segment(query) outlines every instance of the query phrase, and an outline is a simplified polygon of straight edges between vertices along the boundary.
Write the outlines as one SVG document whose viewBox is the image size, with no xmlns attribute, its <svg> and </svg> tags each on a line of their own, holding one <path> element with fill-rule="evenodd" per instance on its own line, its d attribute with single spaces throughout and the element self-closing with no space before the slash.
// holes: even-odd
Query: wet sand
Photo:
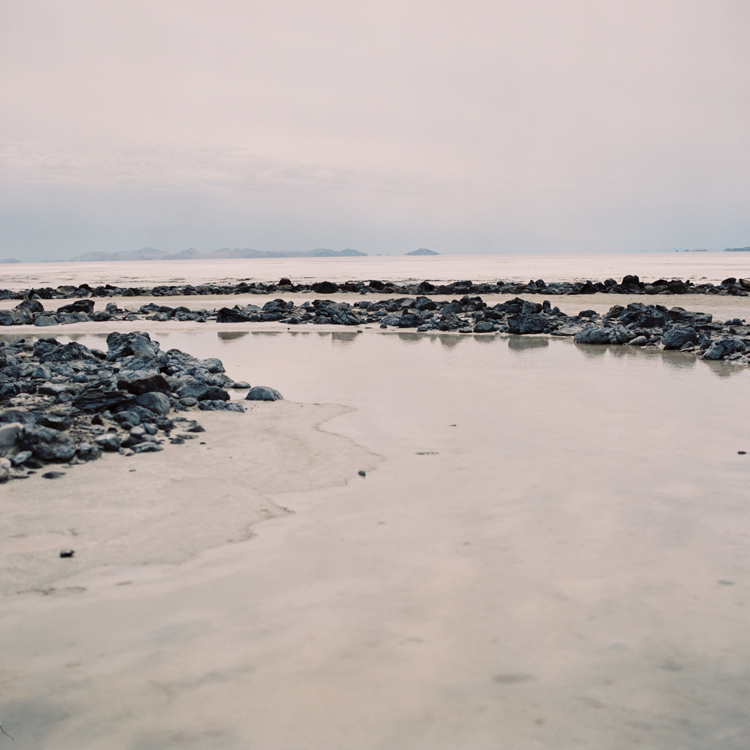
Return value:
<svg viewBox="0 0 750 750">
<path fill-rule="evenodd" d="M 736 451 L 750 449 L 750 371 L 675 353 L 635 351 L 627 347 L 584 347 L 544 337 L 465 336 L 318 330 L 252 332 L 180 323 L 159 325 L 161 345 L 222 358 L 231 376 L 280 388 L 290 402 L 264 405 L 245 414 L 200 414 L 206 434 L 161 453 L 76 466 L 56 481 L 33 477 L 4 487 L 3 550 L 12 549 L 1 616 L 3 699 L 1 719 L 21 743 L 34 748 L 367 748 L 624 748 L 745 748 L 750 725 L 746 709 L 750 654 L 746 636 L 750 595 L 750 460 Z M 80 549 L 73 561 L 57 558 L 58 546 Z M 98 338 L 80 330 L 84 343 Z"/>
</svg>

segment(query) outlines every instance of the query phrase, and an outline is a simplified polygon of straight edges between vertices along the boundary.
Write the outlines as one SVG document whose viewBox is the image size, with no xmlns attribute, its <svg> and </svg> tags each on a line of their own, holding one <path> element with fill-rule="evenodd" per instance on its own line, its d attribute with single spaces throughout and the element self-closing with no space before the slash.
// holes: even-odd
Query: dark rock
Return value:
<svg viewBox="0 0 750 750">
<path fill-rule="evenodd" d="M 94 312 L 94 301 L 90 299 L 79 299 L 72 303 L 62 306 L 57 309 L 57 313 L 82 313 L 90 315 Z"/>
<path fill-rule="evenodd" d="M 283 396 L 276 390 L 272 388 L 263 386 L 255 386 L 247 393 L 246 400 L 274 401 L 283 399 Z"/>
<path fill-rule="evenodd" d="M 340 289 L 337 284 L 329 281 L 324 281 L 320 282 L 314 283 L 311 286 L 312 292 L 320 294 L 331 294 L 336 292 Z"/>
<path fill-rule="evenodd" d="M 160 352 L 158 342 L 152 342 L 148 333 L 139 332 L 135 332 L 123 334 L 116 332 L 112 332 L 106 339 L 108 347 L 107 360 L 112 361 L 135 355 L 155 358 Z"/>
<path fill-rule="evenodd" d="M 741 352 L 745 350 L 745 345 L 740 339 L 729 337 L 723 337 L 713 341 L 705 353 L 702 358 L 708 360 L 721 360 L 737 352 Z"/>
<path fill-rule="evenodd" d="M 524 314 L 509 317 L 507 323 L 510 334 L 527 334 L 544 333 L 550 331 L 550 324 L 546 317 L 535 314 Z"/>
<path fill-rule="evenodd" d="M 42 474 L 42 478 L 49 479 L 54 479 L 59 478 L 65 476 L 65 472 L 51 471 Z"/>
<path fill-rule="evenodd" d="M 37 424 L 60 431 L 69 429 L 72 423 L 72 419 L 69 415 L 52 413 L 47 413 L 38 418 Z"/>
<path fill-rule="evenodd" d="M 698 344 L 698 334 L 694 329 L 686 327 L 675 326 L 664 333 L 662 341 L 665 349 L 671 350 L 674 349 L 680 349 L 687 344 Z"/>
<path fill-rule="evenodd" d="M 135 396 L 124 391 L 120 390 L 110 390 L 105 387 L 97 386 L 92 386 L 81 391 L 73 400 L 73 405 L 78 409 L 85 411 L 100 411 L 135 402 Z"/>
<path fill-rule="evenodd" d="M 45 461 L 67 461 L 73 458 L 76 452 L 76 446 L 72 437 L 67 433 L 47 427 L 27 427 L 20 433 L 19 440 L 21 446 L 31 451 L 33 455 Z"/>
<path fill-rule="evenodd" d="M 218 310 L 216 316 L 217 323 L 246 322 L 250 320 L 250 316 L 237 309 L 232 309 L 224 307 Z"/>
<path fill-rule="evenodd" d="M 628 338 L 627 330 L 619 326 L 611 328 L 591 325 L 585 328 L 574 336 L 574 342 L 580 344 L 593 344 L 597 345 L 620 344 L 627 342 Z"/>
<path fill-rule="evenodd" d="M 140 395 L 151 392 L 156 392 L 169 393 L 170 389 L 170 385 L 165 376 L 160 373 L 155 373 L 133 378 L 123 378 L 119 379 L 117 385 L 118 389 L 123 390 L 136 395 Z"/>
<path fill-rule="evenodd" d="M 59 554 L 60 559 L 61 558 L 71 558 L 75 555 L 75 551 L 73 550 L 61 550 Z"/>
<path fill-rule="evenodd" d="M 137 404 L 159 415 L 165 415 L 169 412 L 171 405 L 169 398 L 164 393 L 156 392 L 149 392 L 139 395 L 136 401 Z"/>
<path fill-rule="evenodd" d="M 475 333 L 487 333 L 494 332 L 495 328 L 494 324 L 487 321 L 484 321 L 477 324 L 473 329 Z"/>
<path fill-rule="evenodd" d="M 20 311 L 31 313 L 40 313 L 44 312 L 44 308 L 41 302 L 36 299 L 26 298 L 13 309 Z"/>
<path fill-rule="evenodd" d="M 244 407 L 241 403 L 228 401 L 216 400 L 202 400 L 198 405 L 200 410 L 209 411 L 227 411 L 244 412 Z"/>
<path fill-rule="evenodd" d="M 94 441 L 97 447 L 104 451 L 115 452 L 119 450 L 121 442 L 119 435 L 114 432 L 108 432 L 96 437 Z"/>
<path fill-rule="evenodd" d="M 62 363 L 83 360 L 87 360 L 92 361 L 97 359 L 89 349 L 83 345 L 76 342 L 71 342 L 67 344 L 48 348 L 39 358 L 40 363 L 44 364 L 51 363 Z"/>
<path fill-rule="evenodd" d="M 34 325 L 39 327 L 52 326 L 58 325 L 58 321 L 54 315 L 48 314 L 42 314 L 34 319 Z"/>
</svg>

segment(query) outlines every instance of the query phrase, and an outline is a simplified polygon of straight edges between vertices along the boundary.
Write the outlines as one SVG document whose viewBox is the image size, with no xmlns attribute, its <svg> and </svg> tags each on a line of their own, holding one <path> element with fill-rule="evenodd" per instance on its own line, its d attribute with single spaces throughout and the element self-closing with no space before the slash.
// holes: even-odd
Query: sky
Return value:
<svg viewBox="0 0 750 750">
<path fill-rule="evenodd" d="M 149 245 L 169 252 L 236 247 L 276 251 L 355 248 L 367 253 L 400 254 L 423 246 L 445 254 L 642 252 L 674 248 L 750 246 L 750 2 L 746 0 L 316 0 L 0 0 L 0 256 L 23 260 L 64 259 L 84 252 L 132 250 Z"/>
</svg>

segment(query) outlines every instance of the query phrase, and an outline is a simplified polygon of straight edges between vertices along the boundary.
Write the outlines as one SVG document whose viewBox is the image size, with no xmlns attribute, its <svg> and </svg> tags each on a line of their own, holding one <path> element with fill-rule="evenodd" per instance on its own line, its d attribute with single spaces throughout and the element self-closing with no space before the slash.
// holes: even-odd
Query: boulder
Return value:
<svg viewBox="0 0 750 750">
<path fill-rule="evenodd" d="M 737 352 L 741 352 L 745 350 L 745 344 L 739 339 L 728 337 L 723 337 L 714 341 L 705 353 L 702 358 L 708 360 L 721 360 Z"/>
<path fill-rule="evenodd" d="M 68 461 L 74 457 L 76 450 L 75 442 L 69 434 L 47 427 L 27 427 L 21 432 L 20 439 L 21 446 L 31 451 L 35 456 L 46 461 Z"/>
<path fill-rule="evenodd" d="M 9 478 L 11 470 L 11 463 L 8 459 L 4 458 L 0 458 L 0 482 L 6 481 Z"/>
<path fill-rule="evenodd" d="M 108 432 L 96 437 L 94 441 L 96 447 L 104 451 L 114 452 L 120 450 L 120 437 L 114 432 Z"/>
<path fill-rule="evenodd" d="M 664 332 L 663 339 L 664 348 L 669 350 L 676 349 L 680 349 L 686 344 L 696 344 L 698 341 L 698 334 L 694 329 L 686 327 L 676 326 Z"/>
<path fill-rule="evenodd" d="M 129 378 L 119 378 L 117 385 L 118 389 L 126 391 L 137 396 L 147 393 L 156 392 L 169 393 L 170 389 L 170 385 L 165 376 L 160 373 L 149 373 L 139 377 Z"/>
<path fill-rule="evenodd" d="M 19 422 L 11 422 L 13 423 L 0 424 L 0 455 L 4 455 L 15 446 L 23 427 L 23 425 Z"/>
<path fill-rule="evenodd" d="M 314 293 L 325 294 L 329 294 L 334 293 L 338 291 L 338 285 L 332 282 L 328 281 L 323 281 L 321 282 L 313 283 L 311 288 Z M 372 281 L 371 284 L 372 287 Z"/>
<path fill-rule="evenodd" d="M 83 313 L 90 316 L 94 310 L 94 301 L 90 299 L 79 299 L 72 303 L 59 307 L 56 313 Z"/>
<path fill-rule="evenodd" d="M 544 333 L 550 331 L 550 324 L 547 318 L 537 314 L 523 314 L 509 317 L 507 322 L 510 334 L 527 334 Z"/>
<path fill-rule="evenodd" d="M 163 393 L 157 392 L 148 392 L 140 395 L 136 400 L 137 404 L 159 415 L 166 415 L 169 411 L 171 407 L 170 398 Z"/>
<path fill-rule="evenodd" d="M 628 335 L 626 330 L 619 326 L 612 327 L 594 326 L 592 325 L 585 328 L 574 336 L 574 342 L 580 344 L 593 344 L 597 345 L 622 344 L 628 342 Z"/>
<path fill-rule="evenodd" d="M 264 386 L 255 386 L 250 389 L 245 400 L 275 401 L 284 399 L 280 392 L 272 388 Z"/>
<path fill-rule="evenodd" d="M 149 357 L 156 357 L 160 352 L 158 342 L 152 342 L 148 333 L 138 332 L 123 334 L 117 332 L 113 332 L 107 336 L 106 340 L 108 345 L 107 360 L 113 361 L 134 355 Z"/>
</svg>

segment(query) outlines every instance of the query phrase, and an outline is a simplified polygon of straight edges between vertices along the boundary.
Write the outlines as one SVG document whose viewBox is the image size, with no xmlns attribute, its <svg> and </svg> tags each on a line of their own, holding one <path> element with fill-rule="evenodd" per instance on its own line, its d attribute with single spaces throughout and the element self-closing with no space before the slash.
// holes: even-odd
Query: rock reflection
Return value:
<svg viewBox="0 0 750 750">
<path fill-rule="evenodd" d="M 457 346 L 465 338 L 462 336 L 451 334 L 440 334 L 436 337 L 444 347 L 448 348 L 452 348 Z"/>
<path fill-rule="evenodd" d="M 581 344 L 575 344 L 576 349 L 589 359 L 598 359 L 603 357 L 611 346 L 605 345 Z"/>
<path fill-rule="evenodd" d="M 347 345 L 353 342 L 358 335 L 356 332 L 346 331 L 339 332 L 332 332 L 331 336 L 333 344 Z"/>
<path fill-rule="evenodd" d="M 408 332 L 402 332 L 397 334 L 399 339 L 407 343 L 417 343 L 423 341 L 423 335 L 418 333 Z"/>
<path fill-rule="evenodd" d="M 662 356 L 664 363 L 669 367 L 675 369 L 690 369 L 694 367 L 698 359 L 694 355 L 683 353 L 676 351 L 663 351 Z"/>
<path fill-rule="evenodd" d="M 549 347 L 549 339 L 545 337 L 522 336 L 514 335 L 508 336 L 508 348 L 513 351 L 523 351 L 529 349 L 534 349 Z"/>
<path fill-rule="evenodd" d="M 219 339 L 225 342 L 232 341 L 241 338 L 245 336 L 250 332 L 247 331 L 219 331 L 217 334 Z"/>
</svg>

